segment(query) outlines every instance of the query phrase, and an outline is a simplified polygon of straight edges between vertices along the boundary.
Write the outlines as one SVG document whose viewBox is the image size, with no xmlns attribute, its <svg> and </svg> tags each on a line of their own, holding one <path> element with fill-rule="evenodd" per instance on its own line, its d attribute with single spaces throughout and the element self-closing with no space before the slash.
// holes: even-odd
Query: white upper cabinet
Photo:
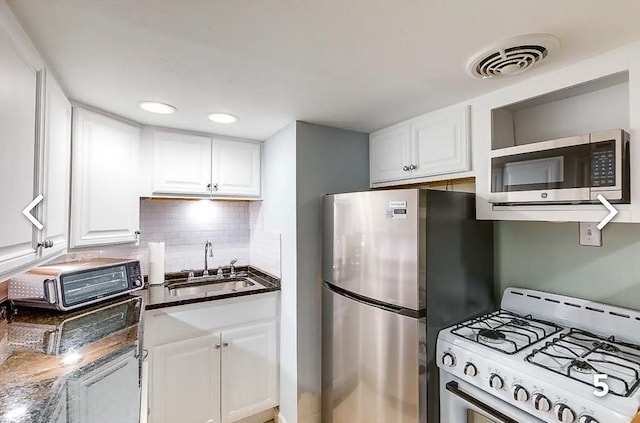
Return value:
<svg viewBox="0 0 640 423">
<path fill-rule="evenodd" d="M 43 237 L 51 247 L 41 249 L 43 257 L 50 257 L 62 253 L 68 247 L 69 197 L 71 146 L 71 105 L 54 79 L 48 73 L 46 79 L 45 108 L 44 161 L 43 183 L 44 191 L 43 209 L 45 225 L 43 229 Z"/>
<path fill-rule="evenodd" d="M 441 175 L 461 177 L 463 173 L 471 169 L 470 153 L 469 106 L 458 106 L 427 114 L 376 132 L 370 135 L 370 179 L 372 187 L 399 184 L 426 182 L 441 179 Z"/>
<path fill-rule="evenodd" d="M 137 169 L 140 128 L 116 119 L 84 109 L 74 107 L 70 235 L 72 248 L 99 245 L 135 242 L 139 225 L 139 194 Z"/>
<path fill-rule="evenodd" d="M 202 135 L 195 135 L 172 131 L 152 129 L 152 149 L 153 165 L 150 195 L 223 197 L 242 198 L 258 198 L 261 194 L 261 144 L 256 142 L 213 138 Z"/>
<path fill-rule="evenodd" d="M 0 26 L 0 63 L 1 69 L 0 88 L 0 196 L 2 203 L 0 210 L 0 279 L 12 270 L 28 264 L 38 259 L 36 246 L 37 230 L 21 212 L 40 193 L 36 176 L 37 167 L 36 155 L 40 144 L 38 131 L 39 117 L 38 107 L 41 84 L 41 70 L 29 60 L 29 56 L 14 39 L 3 19 Z"/>
<path fill-rule="evenodd" d="M 409 166 L 411 162 L 411 144 L 410 140 L 411 130 L 409 125 L 396 126 L 371 134 L 370 139 L 370 177 L 371 183 L 391 181 L 409 178 Z"/>
<path fill-rule="evenodd" d="M 250 197 L 259 197 L 261 193 L 261 144 L 257 143 L 213 139 L 212 195 Z"/>
<path fill-rule="evenodd" d="M 177 132 L 159 131 L 154 131 L 153 145 L 154 163 L 153 193 L 209 195 L 211 187 L 211 139 L 207 137 L 183 134 Z"/>
<path fill-rule="evenodd" d="M 64 252 L 67 247 L 68 206 L 70 155 L 70 106 L 64 94 L 55 81 L 45 70 L 44 63 L 4 1 L 0 3 L 0 198 L 2 202 L 0 209 L 0 281 Z M 40 200 L 32 204 L 30 214 L 35 221 L 31 222 L 23 212 L 36 199 Z"/>
<path fill-rule="evenodd" d="M 469 106 L 450 111 L 439 116 L 428 115 L 413 122 L 411 126 L 412 152 L 413 161 L 411 165 L 412 177 L 421 177 L 462 172 L 470 170 Z"/>
</svg>

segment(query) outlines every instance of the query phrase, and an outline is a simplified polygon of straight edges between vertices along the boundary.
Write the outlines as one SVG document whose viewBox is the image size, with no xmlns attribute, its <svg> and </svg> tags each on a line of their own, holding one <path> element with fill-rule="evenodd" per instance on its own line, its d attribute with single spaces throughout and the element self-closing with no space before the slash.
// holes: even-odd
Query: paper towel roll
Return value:
<svg viewBox="0 0 640 423">
<path fill-rule="evenodd" d="M 148 242 L 149 252 L 149 276 L 148 278 L 149 284 L 161 284 L 164 282 L 165 274 L 165 242 Z"/>
</svg>

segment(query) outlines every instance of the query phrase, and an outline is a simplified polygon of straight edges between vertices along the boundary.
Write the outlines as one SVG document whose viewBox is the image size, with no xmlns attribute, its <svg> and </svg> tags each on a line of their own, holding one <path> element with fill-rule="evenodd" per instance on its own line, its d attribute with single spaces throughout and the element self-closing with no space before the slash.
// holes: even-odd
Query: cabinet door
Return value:
<svg viewBox="0 0 640 423">
<path fill-rule="evenodd" d="M 68 382 L 69 398 L 69 423 L 139 423 L 140 413 L 139 359 L 135 355 L 135 351 L 130 352 L 107 363 L 90 372 Z"/>
<path fill-rule="evenodd" d="M 154 135 L 154 170 L 153 191 L 159 193 L 191 194 L 210 195 L 211 179 L 211 138 L 184 134 L 172 132 L 156 131 Z"/>
<path fill-rule="evenodd" d="M 213 195 L 219 196 L 259 197 L 261 193 L 261 144 L 255 143 L 213 139 L 212 168 Z"/>
<path fill-rule="evenodd" d="M 38 127 L 39 123 L 38 98 L 40 94 L 40 70 L 30 62 L 28 56 L 14 40 L 4 25 L 4 21 L 0 20 L 0 208 L 0 280 L 15 270 L 33 263 L 37 258 L 37 252 L 35 247 L 36 229 L 21 212 L 39 193 L 36 176 L 36 160 L 39 146 Z"/>
<path fill-rule="evenodd" d="M 131 242 L 136 240 L 136 232 L 139 227 L 139 196 L 137 180 L 137 157 L 140 135 L 140 128 L 91 111 L 74 107 L 71 197 L 71 218 L 70 231 L 71 247 L 80 247 Z"/>
<path fill-rule="evenodd" d="M 410 126 L 406 124 L 377 132 L 370 135 L 370 182 L 373 183 L 390 181 L 410 178 L 411 176 L 408 166 L 411 164 L 410 147 Z"/>
<path fill-rule="evenodd" d="M 461 172 L 470 170 L 470 144 L 468 124 L 469 106 L 438 116 L 428 116 L 423 119 L 418 119 L 412 123 L 412 155 L 415 168 L 412 172 L 412 178 Z"/>
<path fill-rule="evenodd" d="M 221 366 L 221 385 L 222 423 L 233 422 L 278 405 L 278 378 L 277 335 L 275 322 L 257 324 L 223 332 L 222 337 L 223 344 Z"/>
<path fill-rule="evenodd" d="M 153 423 L 216 423 L 220 421 L 220 352 L 219 335 L 208 335 L 200 337 L 153 347 L 150 353 L 150 408 L 149 421 Z"/>
<path fill-rule="evenodd" d="M 67 248 L 68 240 L 67 236 L 69 203 L 71 128 L 71 105 L 54 79 L 47 74 L 46 81 L 45 108 L 45 132 L 43 158 L 43 179 L 42 183 L 44 195 L 43 205 L 44 225 L 42 239 L 53 242 L 53 246 L 41 249 L 42 258 L 52 257 L 61 253 Z"/>
</svg>

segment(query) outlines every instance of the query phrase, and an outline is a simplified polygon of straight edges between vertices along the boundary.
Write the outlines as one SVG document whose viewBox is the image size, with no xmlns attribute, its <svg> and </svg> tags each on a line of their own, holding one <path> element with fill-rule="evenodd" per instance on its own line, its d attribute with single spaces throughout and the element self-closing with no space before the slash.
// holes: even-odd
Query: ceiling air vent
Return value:
<svg viewBox="0 0 640 423">
<path fill-rule="evenodd" d="M 500 41 L 476 54 L 468 63 L 467 70 L 472 76 L 479 78 L 487 78 L 511 76 L 524 72 L 547 58 L 555 52 L 560 44 L 559 39 L 549 34 L 527 34 Z"/>
</svg>

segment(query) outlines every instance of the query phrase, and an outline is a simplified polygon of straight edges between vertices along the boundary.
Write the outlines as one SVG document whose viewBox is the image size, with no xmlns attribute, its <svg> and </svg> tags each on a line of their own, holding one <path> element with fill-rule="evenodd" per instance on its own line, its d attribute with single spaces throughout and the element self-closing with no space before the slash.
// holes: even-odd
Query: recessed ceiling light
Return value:
<svg viewBox="0 0 640 423">
<path fill-rule="evenodd" d="M 208 118 L 212 121 L 218 123 L 225 123 L 223 124 L 233 123 L 237 121 L 239 119 L 235 116 L 227 113 L 213 113 L 208 116 Z"/>
<path fill-rule="evenodd" d="M 138 104 L 143 110 L 154 113 L 163 114 L 170 114 L 175 112 L 176 108 L 171 105 L 159 102 L 151 101 L 142 101 Z"/>
</svg>

